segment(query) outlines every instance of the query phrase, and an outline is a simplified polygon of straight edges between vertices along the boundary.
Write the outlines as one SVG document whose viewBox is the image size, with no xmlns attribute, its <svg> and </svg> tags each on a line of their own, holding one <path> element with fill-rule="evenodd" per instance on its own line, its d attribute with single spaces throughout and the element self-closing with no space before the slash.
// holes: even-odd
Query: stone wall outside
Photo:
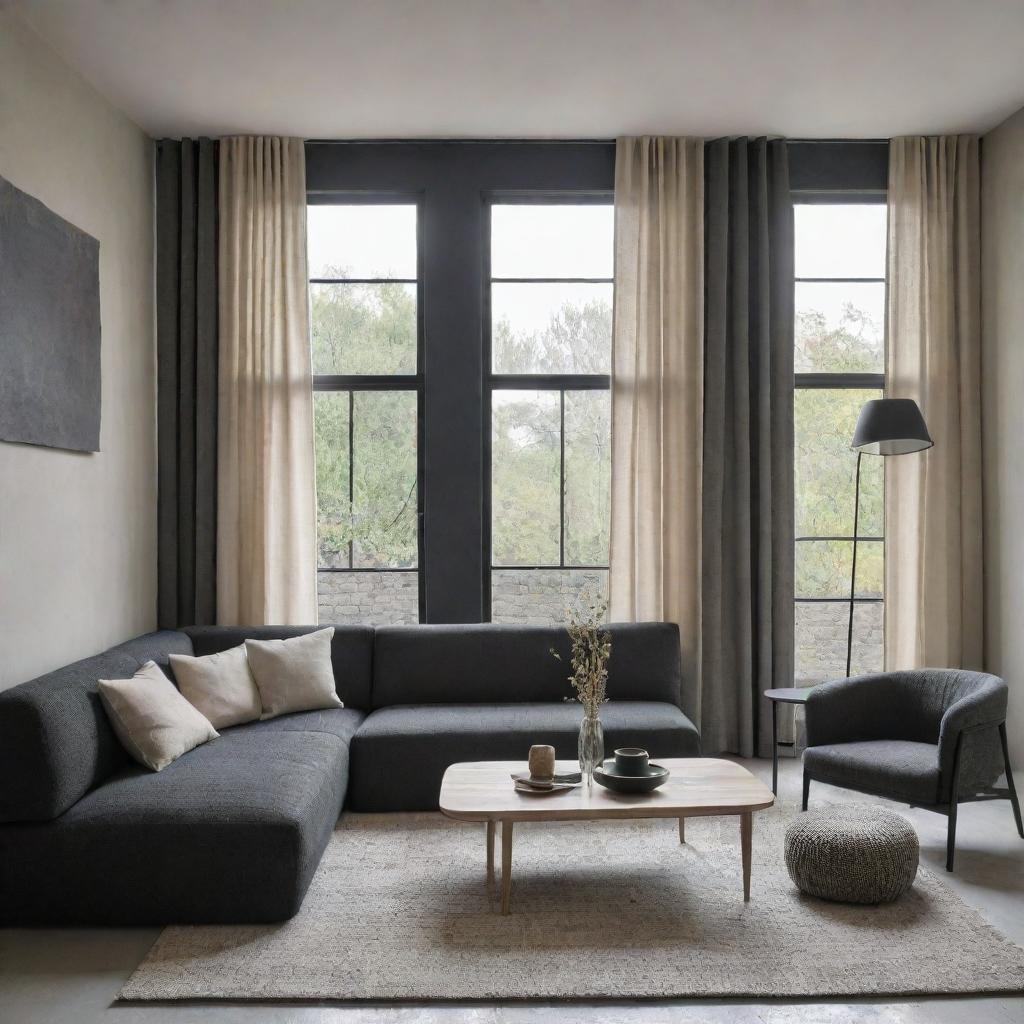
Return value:
<svg viewBox="0 0 1024 1024">
<path fill-rule="evenodd" d="M 322 623 L 413 624 L 418 622 L 418 573 L 412 572 L 349 573 L 345 572 L 319 572 L 318 577 L 319 618 Z M 503 570 L 492 571 L 492 622 L 525 625 L 562 624 L 566 607 L 574 604 L 585 589 L 605 595 L 608 573 L 603 570 Z M 796 685 L 806 685 L 844 676 L 848 606 L 841 603 L 796 603 Z M 883 650 L 883 604 L 857 604 L 854 623 L 853 673 L 882 670 Z"/>
<path fill-rule="evenodd" d="M 418 574 L 414 572 L 322 572 L 318 573 L 319 620 L 326 624 L 414 624 L 418 622 Z M 604 596 L 607 585 L 607 570 L 495 570 L 492 574 L 492 621 L 511 624 L 532 625 L 557 624 L 563 622 L 566 607 L 575 603 L 587 587 Z"/>
<path fill-rule="evenodd" d="M 797 602 L 796 607 L 796 658 L 795 685 L 806 686 L 829 679 L 842 678 L 847 674 L 845 670 L 849 605 L 844 603 L 817 603 Z M 853 652 L 851 674 L 881 671 L 883 666 L 883 638 L 884 604 L 876 603 L 855 604 Z"/>
</svg>

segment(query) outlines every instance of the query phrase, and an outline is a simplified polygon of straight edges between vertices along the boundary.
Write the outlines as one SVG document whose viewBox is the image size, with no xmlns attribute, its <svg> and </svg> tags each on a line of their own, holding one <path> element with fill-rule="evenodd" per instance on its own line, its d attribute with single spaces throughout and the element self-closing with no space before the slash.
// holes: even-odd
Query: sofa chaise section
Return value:
<svg viewBox="0 0 1024 1024">
<path fill-rule="evenodd" d="M 208 653 L 241 643 L 235 630 L 202 631 L 202 642 L 195 645 L 185 631 L 150 634 L 0 694 L 0 924 L 141 924 L 283 921 L 297 911 L 343 806 L 348 783 L 349 745 L 366 712 L 356 707 L 301 713 L 223 730 L 219 738 L 186 754 L 157 774 L 131 762 L 115 737 L 97 696 L 97 679 L 129 676 L 150 658 L 166 668 L 169 653 Z M 345 652 L 346 679 L 366 687 L 361 697 L 368 701 L 372 630 L 356 630 Z"/>
</svg>

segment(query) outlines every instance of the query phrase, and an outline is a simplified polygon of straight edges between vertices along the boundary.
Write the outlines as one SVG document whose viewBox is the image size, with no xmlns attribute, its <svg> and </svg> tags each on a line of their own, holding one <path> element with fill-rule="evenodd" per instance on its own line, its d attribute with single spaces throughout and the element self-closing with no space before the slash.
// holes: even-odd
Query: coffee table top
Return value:
<svg viewBox="0 0 1024 1024">
<path fill-rule="evenodd" d="M 670 770 L 671 776 L 660 788 L 649 794 L 628 795 L 615 793 L 595 783 L 589 791 L 585 784 L 556 793 L 524 794 L 515 791 L 510 773 L 527 769 L 524 761 L 458 763 L 447 768 L 441 785 L 440 808 L 446 816 L 466 821 L 505 820 L 509 821 L 678 817 L 737 814 L 767 808 L 775 802 L 773 792 L 743 767 L 727 760 L 711 758 L 655 759 L 656 763 Z M 578 771 L 577 762 L 558 761 L 557 772 Z"/>
</svg>

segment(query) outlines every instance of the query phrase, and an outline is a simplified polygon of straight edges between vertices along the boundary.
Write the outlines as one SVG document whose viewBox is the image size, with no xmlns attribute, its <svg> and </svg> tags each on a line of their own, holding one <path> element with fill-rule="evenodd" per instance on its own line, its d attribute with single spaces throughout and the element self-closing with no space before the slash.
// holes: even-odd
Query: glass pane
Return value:
<svg viewBox="0 0 1024 1024">
<path fill-rule="evenodd" d="M 307 207 L 307 237 L 309 278 L 395 278 L 415 280 L 417 276 L 417 208 L 413 204 L 377 205 L 317 205 Z"/>
<path fill-rule="evenodd" d="M 525 625 L 560 625 L 566 621 L 566 610 L 580 605 L 593 594 L 605 600 L 607 596 L 608 574 L 607 570 L 565 570 L 557 569 L 523 570 L 497 569 L 492 571 L 491 620 L 497 623 Z"/>
<path fill-rule="evenodd" d="M 566 391 L 565 400 L 565 563 L 576 566 L 607 565 L 609 548 L 610 484 L 611 465 L 610 442 L 610 392 L 601 390 L 589 391 Z"/>
<path fill-rule="evenodd" d="M 411 391 L 395 392 L 355 392 L 353 404 L 353 565 L 360 568 L 399 567 L 416 566 L 417 560 L 417 394 Z"/>
<path fill-rule="evenodd" d="M 495 391 L 492 395 L 492 565 L 555 565 L 559 564 L 560 508 L 560 397 L 557 391 Z"/>
<path fill-rule="evenodd" d="M 314 414 L 318 528 L 318 564 L 323 567 L 349 567 L 349 542 L 351 538 L 351 511 L 349 497 L 349 392 L 332 392 L 314 394 Z"/>
<path fill-rule="evenodd" d="M 507 204 L 491 206 L 491 273 L 493 278 L 613 278 L 614 213 L 612 204 L 592 205 L 528 205 Z"/>
<path fill-rule="evenodd" d="M 851 541 L 800 541 L 795 544 L 796 570 L 795 594 L 799 598 L 843 598 L 849 595 L 852 553 L 853 546 Z M 884 581 L 883 575 L 884 547 L 883 542 L 860 540 L 857 550 L 857 578 L 856 597 L 882 597 Z"/>
<path fill-rule="evenodd" d="M 418 572 L 381 571 L 377 572 L 319 572 L 317 581 L 319 614 L 319 623 L 326 625 L 359 624 L 382 625 L 403 625 L 419 623 Z"/>
<path fill-rule="evenodd" d="M 795 272 L 797 277 L 885 277 L 887 212 L 885 203 L 871 204 L 796 204 L 794 208 L 795 243 Z"/>
<path fill-rule="evenodd" d="M 849 605 L 842 603 L 814 603 L 798 602 L 795 607 L 796 630 L 795 685 L 804 686 L 846 676 L 846 655 Z M 883 667 L 883 635 L 884 605 L 880 602 L 855 604 L 851 671 L 855 674 L 881 671 Z"/>
<path fill-rule="evenodd" d="M 564 283 L 506 284 L 492 284 L 492 364 L 495 374 L 543 374 L 610 373 L 612 317 L 612 284 L 568 284 Z"/>
<path fill-rule="evenodd" d="M 853 536 L 856 454 L 849 449 L 860 409 L 867 400 L 881 397 L 881 391 L 873 389 L 796 389 L 795 394 L 795 487 L 797 536 Z M 883 458 L 864 455 L 862 462 L 860 519 L 860 536 L 883 536 Z"/>
<path fill-rule="evenodd" d="M 839 283 L 797 282 L 795 286 L 795 372 L 884 372 L 884 319 L 885 283 Z"/>
<path fill-rule="evenodd" d="M 415 285 L 389 284 L 315 284 L 310 287 L 313 374 L 415 374 L 417 366 L 417 302 Z"/>
</svg>

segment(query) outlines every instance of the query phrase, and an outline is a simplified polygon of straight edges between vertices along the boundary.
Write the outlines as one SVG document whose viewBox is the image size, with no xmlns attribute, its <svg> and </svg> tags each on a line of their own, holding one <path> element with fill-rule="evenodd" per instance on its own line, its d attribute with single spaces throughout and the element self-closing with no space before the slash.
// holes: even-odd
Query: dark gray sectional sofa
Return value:
<svg viewBox="0 0 1024 1024">
<path fill-rule="evenodd" d="M 561 628 L 470 626 L 336 627 L 332 650 L 335 679 L 345 708 L 295 714 L 223 730 L 219 738 L 186 754 L 157 774 L 131 762 L 114 735 L 97 696 L 97 679 L 129 677 L 149 659 L 167 668 L 169 653 L 207 655 L 252 639 L 288 638 L 316 627 L 199 627 L 148 634 L 0 694 L 0 925 L 219 923 L 282 921 L 297 912 L 343 806 L 359 811 L 436 810 L 443 770 L 459 760 L 525 759 L 530 743 L 552 743 L 561 757 L 574 758 L 581 708 L 569 701 L 567 636 Z M 609 691 L 612 700 L 603 710 L 607 749 L 640 744 L 657 757 L 698 755 L 698 732 L 680 709 L 679 636 L 674 624 L 644 623 L 614 626 Z M 561 650 L 564 663 L 552 658 L 551 647 Z"/>
</svg>

